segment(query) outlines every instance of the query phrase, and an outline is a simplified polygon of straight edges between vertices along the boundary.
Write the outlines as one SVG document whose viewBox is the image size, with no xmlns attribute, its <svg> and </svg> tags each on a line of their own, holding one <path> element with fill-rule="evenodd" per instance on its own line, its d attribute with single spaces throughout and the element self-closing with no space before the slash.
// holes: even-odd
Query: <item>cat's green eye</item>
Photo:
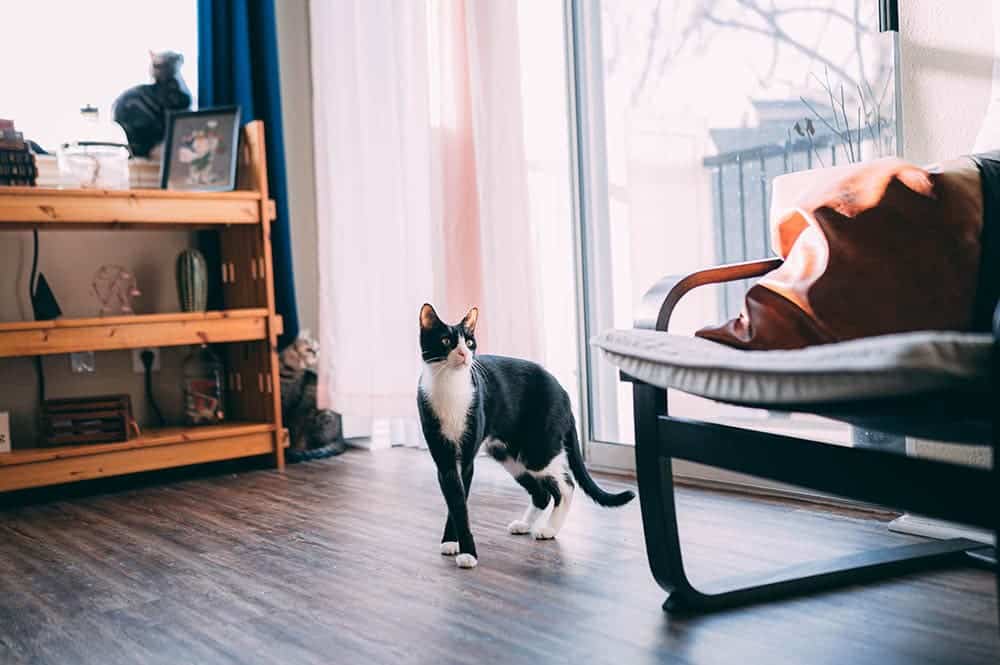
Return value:
<svg viewBox="0 0 1000 665">
<path fill-rule="evenodd" d="M 451 345 L 451 339 L 448 337 L 443 337 L 441 340 L 442 345 L 447 347 Z"/>
<path fill-rule="evenodd" d="M 475 340 L 469 339 L 467 339 L 466 342 L 467 347 L 471 349 L 475 347 Z"/>
</svg>

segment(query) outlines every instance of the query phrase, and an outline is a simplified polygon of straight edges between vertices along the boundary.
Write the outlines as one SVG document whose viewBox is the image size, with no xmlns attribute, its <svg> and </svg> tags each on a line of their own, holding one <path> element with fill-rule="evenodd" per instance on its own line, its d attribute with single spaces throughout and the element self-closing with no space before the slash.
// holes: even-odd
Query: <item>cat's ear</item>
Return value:
<svg viewBox="0 0 1000 665">
<path fill-rule="evenodd" d="M 428 303 L 424 303 L 420 311 L 420 325 L 422 329 L 431 329 L 440 323 L 440 320 L 434 308 Z"/>
<path fill-rule="evenodd" d="M 478 317 L 478 307 L 472 307 L 465 316 L 462 321 L 463 327 L 471 333 L 474 333 Z"/>
</svg>

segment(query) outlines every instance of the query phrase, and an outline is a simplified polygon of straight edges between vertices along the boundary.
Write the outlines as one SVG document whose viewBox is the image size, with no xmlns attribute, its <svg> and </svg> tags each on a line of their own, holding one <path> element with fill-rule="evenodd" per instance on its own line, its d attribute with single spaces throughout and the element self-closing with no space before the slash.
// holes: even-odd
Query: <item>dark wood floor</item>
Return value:
<svg viewBox="0 0 1000 665">
<path fill-rule="evenodd" d="M 606 511 L 579 497 L 559 541 L 543 542 L 507 535 L 503 527 L 527 504 L 521 490 L 498 467 L 483 459 L 476 474 L 471 508 L 481 561 L 477 570 L 461 570 L 437 552 L 444 511 L 432 465 L 422 452 L 395 450 L 376 453 L 352 452 L 331 460 L 293 466 L 283 475 L 269 470 L 224 475 L 0 511 L 0 663 L 110 664 L 318 663 L 686 663 L 849 664 L 1000 663 L 1000 647 L 991 574 L 971 569 L 927 575 L 704 617 L 672 618 L 660 612 L 662 595 L 651 580 L 645 563 L 638 505 Z M 911 540 L 886 531 L 884 524 L 861 515 L 689 489 L 680 498 L 682 527 L 695 579 L 700 580 Z"/>
</svg>

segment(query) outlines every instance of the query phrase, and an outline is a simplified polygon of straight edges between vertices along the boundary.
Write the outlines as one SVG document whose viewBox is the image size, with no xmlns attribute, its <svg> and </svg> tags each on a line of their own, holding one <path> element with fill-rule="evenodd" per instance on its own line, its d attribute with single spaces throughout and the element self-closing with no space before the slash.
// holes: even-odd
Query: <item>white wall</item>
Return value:
<svg viewBox="0 0 1000 665">
<path fill-rule="evenodd" d="M 994 22 L 1000 15 L 1000 4 L 990 0 L 961 0 L 946 2 L 939 0 L 907 0 L 900 3 L 901 75 L 903 114 L 903 148 L 905 157 L 919 163 L 932 162 L 972 152 L 992 97 L 994 63 L 998 52 L 995 47 Z M 1000 148 L 1000 142 L 988 147 Z"/>
<path fill-rule="evenodd" d="M 316 202 L 314 175 L 312 95 L 310 56 L 309 0 L 281 0 L 276 6 L 286 160 L 294 269 L 301 329 L 310 329 L 316 336 L 318 324 L 318 272 Z"/>
<path fill-rule="evenodd" d="M 900 3 L 901 79 L 903 112 L 904 156 L 918 163 L 928 163 L 976 151 L 1000 148 L 1000 103 L 993 102 L 1000 96 L 1000 77 L 994 77 L 995 70 L 1000 70 L 1000 4 L 990 0 L 962 0 L 947 2 L 936 0 L 908 0 Z M 910 451 L 918 455 L 983 466 L 990 465 L 989 449 L 941 445 L 912 438 L 907 444 Z"/>
</svg>

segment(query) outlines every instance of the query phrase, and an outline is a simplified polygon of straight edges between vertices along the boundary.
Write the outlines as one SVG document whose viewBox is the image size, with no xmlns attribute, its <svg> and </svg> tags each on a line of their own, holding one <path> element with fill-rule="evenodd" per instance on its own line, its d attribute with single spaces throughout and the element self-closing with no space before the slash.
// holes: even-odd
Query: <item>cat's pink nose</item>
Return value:
<svg viewBox="0 0 1000 665">
<path fill-rule="evenodd" d="M 455 352 L 459 358 L 459 359 L 464 361 L 465 360 L 467 356 L 467 352 L 460 348 L 458 348 Z"/>
</svg>

